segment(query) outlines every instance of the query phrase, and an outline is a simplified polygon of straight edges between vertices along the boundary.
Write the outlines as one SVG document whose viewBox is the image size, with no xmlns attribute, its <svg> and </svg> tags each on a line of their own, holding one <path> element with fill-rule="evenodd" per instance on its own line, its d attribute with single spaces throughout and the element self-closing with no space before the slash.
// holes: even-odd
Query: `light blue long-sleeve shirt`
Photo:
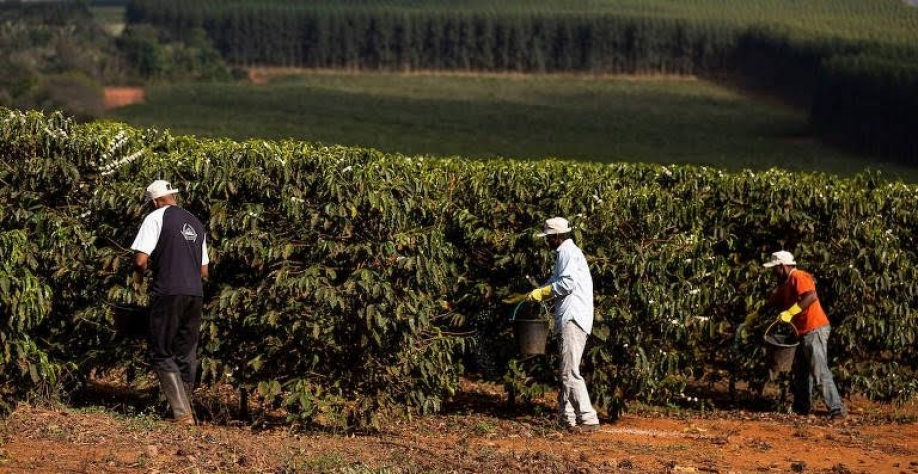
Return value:
<svg viewBox="0 0 918 474">
<path fill-rule="evenodd" d="M 594 310 L 593 299 L 593 281 L 584 254 L 574 243 L 572 239 L 567 239 L 555 250 L 556 258 L 554 269 L 551 279 L 546 283 L 552 285 L 552 294 L 558 298 L 554 306 L 556 328 L 563 328 L 563 324 L 572 320 L 589 335 L 592 331 Z"/>
</svg>

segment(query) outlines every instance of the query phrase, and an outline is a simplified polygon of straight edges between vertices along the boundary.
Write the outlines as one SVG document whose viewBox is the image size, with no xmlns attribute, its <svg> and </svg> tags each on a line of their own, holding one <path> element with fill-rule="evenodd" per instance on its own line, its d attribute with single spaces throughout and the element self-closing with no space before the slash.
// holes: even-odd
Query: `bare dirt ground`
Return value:
<svg viewBox="0 0 918 474">
<path fill-rule="evenodd" d="M 106 110 L 145 101 L 145 90 L 141 87 L 105 87 L 104 92 L 104 98 L 103 105 Z"/>
<path fill-rule="evenodd" d="M 241 423 L 203 400 L 214 395 L 201 388 L 196 394 L 198 414 L 205 420 L 198 427 L 178 427 L 149 412 L 137 412 L 122 395 L 103 395 L 81 408 L 21 406 L 0 424 L 0 473 L 274 473 L 324 472 L 355 473 L 715 473 L 918 473 L 918 409 L 913 401 L 900 406 L 848 399 L 851 416 L 842 423 L 831 423 L 821 416 L 806 418 L 770 412 L 633 408 L 616 422 L 606 422 L 598 433 L 572 434 L 553 428 L 550 402 L 509 409 L 498 385 L 463 381 L 463 394 L 440 415 L 417 418 L 385 427 L 379 433 L 355 433 L 291 428 L 280 420 Z"/>
</svg>

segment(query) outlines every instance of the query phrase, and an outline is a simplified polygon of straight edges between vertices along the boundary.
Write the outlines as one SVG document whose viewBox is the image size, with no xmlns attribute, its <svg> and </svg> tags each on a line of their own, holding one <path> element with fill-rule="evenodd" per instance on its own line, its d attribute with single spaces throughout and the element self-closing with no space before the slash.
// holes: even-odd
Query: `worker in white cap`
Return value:
<svg viewBox="0 0 918 474">
<path fill-rule="evenodd" d="M 512 296 L 504 301 L 511 303 L 527 300 L 540 302 L 554 297 L 554 326 L 559 345 L 559 371 L 560 377 L 559 398 L 559 423 L 571 432 L 589 432 L 598 430 L 600 426 L 596 411 L 592 406 L 586 384 L 580 373 L 580 365 L 586 342 L 593 325 L 593 281 L 584 255 L 571 238 L 571 228 L 569 222 L 561 217 L 554 217 L 545 221 L 543 231 L 535 236 L 543 238 L 556 255 L 554 268 L 551 278 L 542 285 L 530 292 Z"/>
<path fill-rule="evenodd" d="M 771 268 L 780 281 L 780 285 L 767 302 L 767 307 L 776 308 L 779 312 L 778 318 L 794 326 L 799 338 L 792 369 L 793 379 L 792 389 L 794 397 L 793 410 L 800 415 L 809 416 L 814 385 L 821 393 L 828 410 L 828 417 L 833 420 L 844 419 L 848 413 L 839 394 L 827 361 L 827 344 L 831 329 L 830 323 L 817 295 L 814 278 L 811 274 L 799 269 L 793 255 L 789 252 L 783 250 L 772 253 L 768 261 L 762 265 L 766 268 Z"/>
<path fill-rule="evenodd" d="M 200 220 L 188 211 L 179 207 L 175 195 L 178 191 L 168 181 L 156 180 L 145 189 L 145 201 L 153 209 L 145 218 L 131 247 L 134 251 L 135 283 L 140 283 L 147 269 L 152 269 L 147 350 L 153 368 L 156 372 L 163 392 L 170 406 L 174 420 L 181 424 L 195 424 L 191 403 L 191 396 L 196 376 L 196 353 L 203 308 L 203 278 L 207 276 L 209 260 L 205 229 Z"/>
</svg>

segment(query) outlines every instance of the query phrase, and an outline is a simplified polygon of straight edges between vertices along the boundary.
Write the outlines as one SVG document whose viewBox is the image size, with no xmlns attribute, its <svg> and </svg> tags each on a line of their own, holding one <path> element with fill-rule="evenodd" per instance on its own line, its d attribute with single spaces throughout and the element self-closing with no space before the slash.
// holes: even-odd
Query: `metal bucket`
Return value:
<svg viewBox="0 0 918 474">
<path fill-rule="evenodd" d="M 796 350 L 799 343 L 798 338 L 796 334 L 773 333 L 766 333 L 765 338 L 765 348 L 771 370 L 778 373 L 790 371 L 792 367 Z"/>
<path fill-rule="evenodd" d="M 518 350 L 521 355 L 536 355 L 545 354 L 547 341 L 550 327 L 550 321 L 542 319 L 535 320 L 514 320 L 514 333 L 517 344 Z"/>
<path fill-rule="evenodd" d="M 547 306 L 543 304 L 529 301 L 522 301 L 515 306 L 511 320 L 519 354 L 524 355 L 536 355 L 545 354 L 547 342 L 551 327 L 550 315 Z"/>
</svg>

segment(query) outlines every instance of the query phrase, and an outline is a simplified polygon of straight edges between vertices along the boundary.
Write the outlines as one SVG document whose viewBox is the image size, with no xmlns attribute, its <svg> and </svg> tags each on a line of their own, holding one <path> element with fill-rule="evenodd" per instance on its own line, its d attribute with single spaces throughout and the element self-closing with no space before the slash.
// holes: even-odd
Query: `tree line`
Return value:
<svg viewBox="0 0 918 474">
<path fill-rule="evenodd" d="M 827 0 L 799 7 L 780 0 L 772 0 L 761 7 L 786 12 L 763 20 L 752 19 L 759 6 L 741 6 L 724 13 L 721 5 L 708 1 L 691 2 L 692 9 L 679 9 L 664 0 L 654 1 L 646 10 L 625 8 L 629 2 L 605 1 L 578 7 L 523 0 L 492 6 L 443 2 L 420 5 L 406 1 L 302 2 L 183 2 L 172 0 L 132 0 L 126 16 L 131 23 L 151 23 L 178 37 L 203 29 L 226 61 L 239 66 L 262 65 L 403 71 L 418 70 L 613 73 L 663 73 L 737 77 L 746 84 L 763 89 L 810 111 L 815 130 L 822 136 L 856 150 L 872 153 L 907 164 L 917 163 L 918 135 L 905 132 L 917 126 L 915 97 L 908 92 L 915 73 L 900 64 L 917 62 L 916 31 L 918 12 L 896 1 L 877 2 L 867 11 L 856 10 L 850 3 Z M 888 100 L 899 100 L 893 128 L 881 125 L 891 120 L 878 117 L 873 101 L 880 89 Z M 798 25 L 794 14 L 812 13 L 813 30 Z M 843 64 L 868 64 L 872 71 L 867 75 Z M 889 24 L 888 32 L 875 32 L 869 21 Z M 674 11 L 662 15 L 651 8 Z"/>
</svg>

